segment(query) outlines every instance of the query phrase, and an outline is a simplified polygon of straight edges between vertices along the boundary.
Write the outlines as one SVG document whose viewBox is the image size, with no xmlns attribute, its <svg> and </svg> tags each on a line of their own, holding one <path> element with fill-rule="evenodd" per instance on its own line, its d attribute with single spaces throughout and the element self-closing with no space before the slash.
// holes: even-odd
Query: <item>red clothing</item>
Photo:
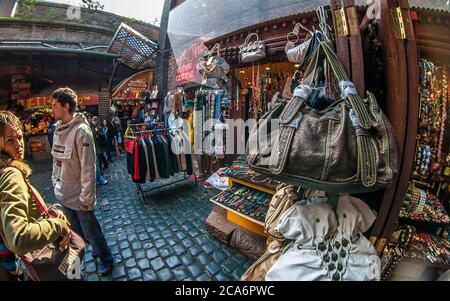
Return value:
<svg viewBox="0 0 450 301">
<path fill-rule="evenodd" d="M 134 173 L 133 178 L 135 181 L 139 181 L 140 177 L 139 168 L 139 153 L 137 141 L 133 141 L 133 146 L 134 168 Z"/>
</svg>

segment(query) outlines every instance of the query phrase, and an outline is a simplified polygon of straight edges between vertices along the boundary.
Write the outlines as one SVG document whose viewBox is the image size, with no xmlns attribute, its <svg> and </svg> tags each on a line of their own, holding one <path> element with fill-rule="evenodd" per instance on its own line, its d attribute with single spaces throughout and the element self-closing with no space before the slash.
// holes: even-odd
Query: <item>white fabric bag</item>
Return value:
<svg viewBox="0 0 450 301">
<path fill-rule="evenodd" d="M 306 54 L 311 41 L 311 39 L 309 39 L 304 42 L 300 44 L 297 46 L 295 46 L 295 42 L 293 42 L 289 41 L 286 45 L 285 49 L 286 55 L 289 61 L 295 63 L 299 63 L 304 60 L 305 54 Z"/>
</svg>

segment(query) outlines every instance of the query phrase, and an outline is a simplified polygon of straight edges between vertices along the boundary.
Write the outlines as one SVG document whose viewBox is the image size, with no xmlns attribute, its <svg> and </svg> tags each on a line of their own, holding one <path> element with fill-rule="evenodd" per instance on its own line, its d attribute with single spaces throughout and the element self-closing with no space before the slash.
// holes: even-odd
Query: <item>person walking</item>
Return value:
<svg viewBox="0 0 450 301">
<path fill-rule="evenodd" d="M 31 191 L 36 195 L 41 204 L 45 204 L 40 194 L 32 185 L 29 180 L 31 169 L 23 162 L 24 154 L 23 130 L 20 121 L 11 111 L 0 111 L 0 263 L 0 279 L 5 276 L 3 280 L 12 280 L 17 279 L 17 265 L 16 256 L 22 256 L 28 253 L 42 249 L 47 245 L 61 239 L 59 245 L 64 248 L 70 243 L 71 231 L 65 215 L 59 210 L 48 210 L 55 215 L 51 218 L 41 219 L 41 213 Z"/>
<path fill-rule="evenodd" d="M 105 134 L 106 138 L 107 145 L 106 147 L 106 151 L 108 163 L 113 163 L 112 158 L 112 152 L 114 152 L 114 139 L 116 135 L 115 133 L 115 129 L 113 127 L 111 123 L 106 120 L 103 120 L 103 130 Z"/>
<path fill-rule="evenodd" d="M 93 256 L 100 258 L 99 273 L 106 276 L 111 270 L 113 265 L 113 258 L 99 223 L 95 215 L 96 197 L 96 162 L 94 138 L 87 120 L 83 114 L 75 112 L 77 105 L 77 94 L 69 88 L 61 88 L 52 93 L 52 108 L 54 116 L 58 121 L 56 125 L 52 154 L 54 158 L 53 165 L 52 181 L 56 198 L 60 203 L 74 231 L 78 233 L 93 246 Z"/>
<path fill-rule="evenodd" d="M 98 116 L 94 116 L 92 119 L 92 126 L 91 128 L 94 138 L 95 145 L 97 157 L 100 162 L 100 170 L 101 172 L 109 167 L 107 160 L 105 157 L 106 147 L 107 142 L 106 138 L 106 134 L 104 130 L 102 125 L 101 120 Z"/>
</svg>

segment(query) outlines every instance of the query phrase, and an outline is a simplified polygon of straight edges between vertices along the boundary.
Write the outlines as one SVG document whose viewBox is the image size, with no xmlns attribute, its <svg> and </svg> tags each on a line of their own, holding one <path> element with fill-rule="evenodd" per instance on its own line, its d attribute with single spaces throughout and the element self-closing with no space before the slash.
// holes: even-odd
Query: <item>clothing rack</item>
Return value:
<svg viewBox="0 0 450 301">
<path fill-rule="evenodd" d="M 142 184 L 136 182 L 138 196 L 140 193 L 142 198 L 142 199 L 145 204 L 145 194 L 152 191 L 156 190 L 173 185 L 174 184 L 180 183 L 189 179 L 189 177 L 186 170 L 183 171 L 184 176 L 182 179 L 171 182 L 170 183 L 147 189 L 143 189 Z M 143 131 L 133 132 L 132 135 L 137 135 L 145 133 L 150 133 L 166 131 L 181 131 L 181 129 L 160 128 L 162 129 L 147 130 Z M 192 174 L 194 177 L 195 183 L 195 187 L 198 187 L 197 178 L 197 177 L 194 171 L 193 170 Z M 131 136 L 124 136 L 124 138 L 129 139 L 137 140 L 138 138 L 139 137 Z M 131 125 L 130 123 L 129 127 L 147 125 L 145 124 L 135 124 Z"/>
<path fill-rule="evenodd" d="M 128 124 L 129 127 L 136 126 L 145 126 L 160 125 L 165 123 L 163 122 L 155 122 L 151 123 L 147 123 L 133 124 Z"/>
</svg>

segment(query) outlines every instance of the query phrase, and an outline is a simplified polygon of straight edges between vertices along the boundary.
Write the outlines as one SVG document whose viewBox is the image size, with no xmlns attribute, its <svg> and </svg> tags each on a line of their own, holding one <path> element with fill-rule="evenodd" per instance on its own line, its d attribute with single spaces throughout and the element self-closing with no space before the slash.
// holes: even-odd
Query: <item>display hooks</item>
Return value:
<svg viewBox="0 0 450 301">
<path fill-rule="evenodd" d="M 142 195 L 141 196 L 143 201 L 145 204 L 145 194 L 152 191 L 156 190 L 182 182 L 189 179 L 189 177 L 187 174 L 187 170 L 183 170 L 184 177 L 181 179 L 172 182 L 147 189 L 143 189 L 142 184 L 140 183 L 136 183 L 137 189 L 137 193 Z M 151 130 L 138 131 L 126 136 L 123 138 L 136 140 L 139 138 L 131 135 L 141 135 L 145 133 L 152 133 L 165 131 L 170 132 L 178 132 L 182 129 L 161 128 L 157 129 Z M 195 187 L 198 187 L 197 177 L 194 171 L 192 173 L 193 177 L 194 175 Z M 129 128 L 130 127 L 142 126 L 144 124 L 129 124 Z M 172 177 L 174 176 L 170 176 L 170 178 Z"/>
</svg>

